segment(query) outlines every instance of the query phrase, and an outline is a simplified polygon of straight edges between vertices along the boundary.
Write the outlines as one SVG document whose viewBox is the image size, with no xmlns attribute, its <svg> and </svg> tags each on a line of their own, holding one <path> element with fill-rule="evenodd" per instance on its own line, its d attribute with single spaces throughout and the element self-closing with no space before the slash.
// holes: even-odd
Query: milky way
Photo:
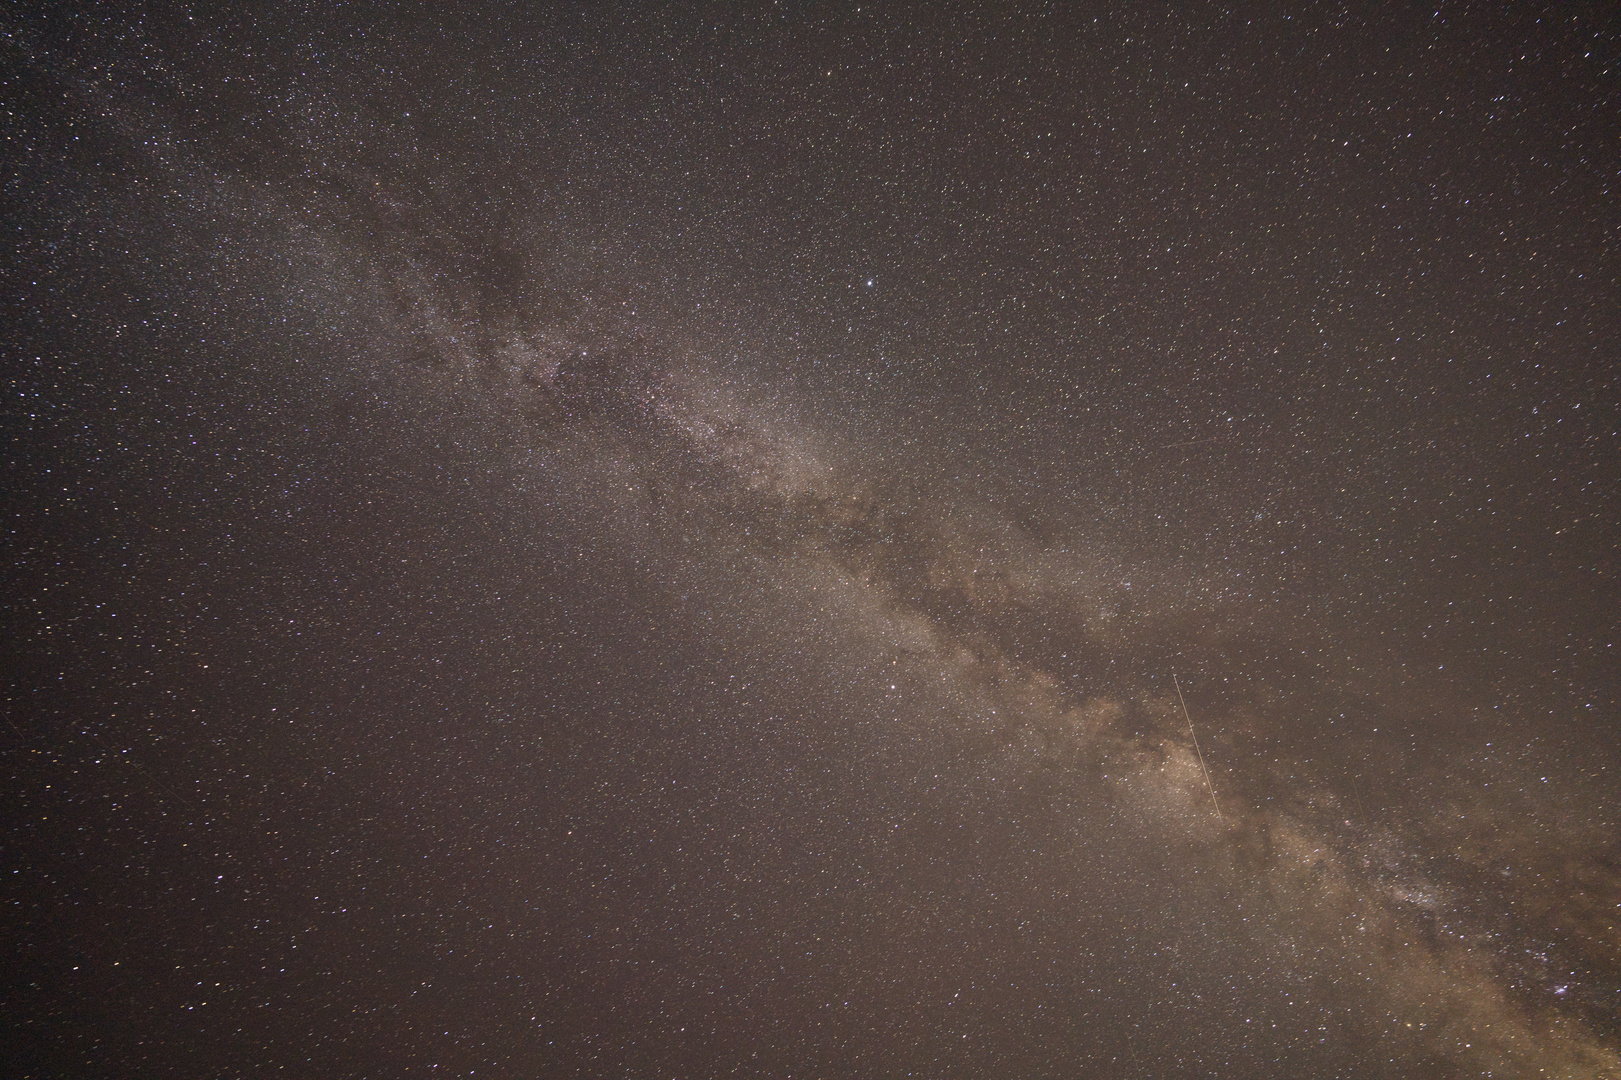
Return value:
<svg viewBox="0 0 1621 1080">
<path fill-rule="evenodd" d="M 1621 1076 L 1621 854 L 1616 821 L 1618 376 L 1616 18 L 1602 10 L 1398 12 L 1371 22 L 1320 13 L 901 12 L 780 5 L 739 12 L 618 9 L 561 15 L 263 11 L 252 17 L 7 15 L 8 219 L 20 223 L 6 290 L 9 365 L 7 930 L 22 957 L 0 986 L 24 1075 L 1251 1076 Z"/>
</svg>

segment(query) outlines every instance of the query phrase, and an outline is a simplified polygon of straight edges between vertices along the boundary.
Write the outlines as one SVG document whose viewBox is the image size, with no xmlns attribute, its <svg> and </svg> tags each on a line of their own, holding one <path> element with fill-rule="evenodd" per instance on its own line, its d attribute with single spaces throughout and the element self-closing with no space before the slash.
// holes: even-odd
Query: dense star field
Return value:
<svg viewBox="0 0 1621 1080">
<path fill-rule="evenodd" d="M 5 379 L 3 922 L 0 1035 L 13 1077 L 1621 1077 L 1621 513 L 1621 18 L 1612 6 L 887 5 L 786 2 L 732 5 L 234 5 L 225 10 L 11 4 L 0 17 L 7 257 L 0 272 Z"/>
</svg>

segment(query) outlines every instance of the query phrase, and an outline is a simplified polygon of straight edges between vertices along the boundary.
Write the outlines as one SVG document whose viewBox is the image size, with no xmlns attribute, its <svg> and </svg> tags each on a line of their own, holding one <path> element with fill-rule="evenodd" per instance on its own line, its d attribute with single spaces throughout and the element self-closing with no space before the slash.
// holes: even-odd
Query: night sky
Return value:
<svg viewBox="0 0 1621 1080">
<path fill-rule="evenodd" d="M 1621 16 L 1612 5 L 862 5 L 505 5 L 8 5 L 0 16 L 4 513 L 0 1041 L 8 1077 L 1621 1077 Z"/>
</svg>

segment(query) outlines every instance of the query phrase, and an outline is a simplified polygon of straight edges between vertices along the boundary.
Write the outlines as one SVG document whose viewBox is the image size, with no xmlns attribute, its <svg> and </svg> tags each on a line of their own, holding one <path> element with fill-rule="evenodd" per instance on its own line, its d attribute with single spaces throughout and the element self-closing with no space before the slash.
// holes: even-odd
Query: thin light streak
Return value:
<svg viewBox="0 0 1621 1080">
<path fill-rule="evenodd" d="M 1184 715 L 1187 721 L 1198 758 L 1211 795 L 1213 805 L 1218 819 L 1224 821 L 1208 770 L 1206 766 L 1198 743 L 1196 734 L 1176 675 L 1173 671 L 1173 680 Z"/>
</svg>

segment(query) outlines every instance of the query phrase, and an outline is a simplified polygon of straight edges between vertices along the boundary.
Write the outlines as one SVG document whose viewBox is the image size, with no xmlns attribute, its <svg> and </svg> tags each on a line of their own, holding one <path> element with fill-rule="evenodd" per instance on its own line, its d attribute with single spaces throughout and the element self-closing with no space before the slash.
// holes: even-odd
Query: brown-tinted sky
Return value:
<svg viewBox="0 0 1621 1080">
<path fill-rule="evenodd" d="M 1621 24 L 1607 7 L 1154 8 L 776 3 L 526 12 L 500 6 L 8 11 L 4 18 L 6 464 L 6 936 L 17 945 L 0 1012 L 21 1075 L 1328 1076 L 1621 1076 L 1616 612 Z"/>
</svg>

